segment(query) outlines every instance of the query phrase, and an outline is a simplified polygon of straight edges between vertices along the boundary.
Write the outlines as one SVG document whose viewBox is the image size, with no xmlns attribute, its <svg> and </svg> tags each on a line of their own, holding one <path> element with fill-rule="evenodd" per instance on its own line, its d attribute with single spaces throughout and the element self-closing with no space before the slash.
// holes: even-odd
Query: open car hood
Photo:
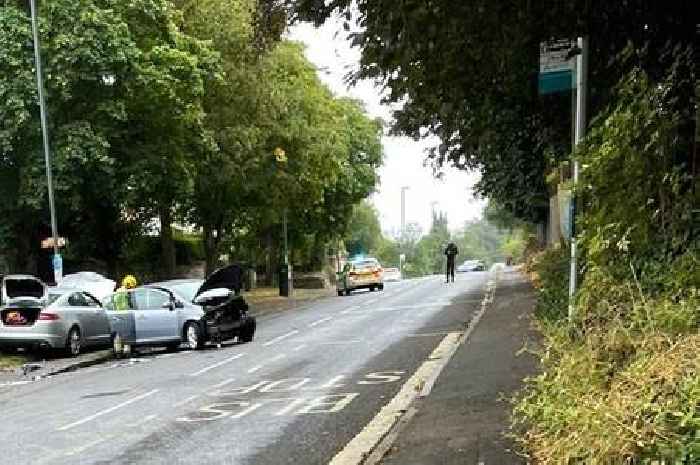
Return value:
<svg viewBox="0 0 700 465">
<path fill-rule="evenodd" d="M 236 295 L 239 294 L 242 287 L 243 277 L 243 268 L 239 265 L 234 264 L 217 270 L 206 279 L 193 298 L 195 299 L 204 292 L 212 289 L 223 288 L 232 290 Z"/>
<path fill-rule="evenodd" d="M 46 300 L 48 296 L 48 288 L 41 280 L 33 276 L 27 275 L 9 275 L 4 277 L 2 281 L 1 299 L 3 305 L 9 305 L 24 301 L 31 302 L 35 304 Z"/>
<path fill-rule="evenodd" d="M 101 301 L 113 292 L 116 286 L 116 282 L 94 272 L 79 272 L 64 276 L 58 288 L 65 289 L 73 289 L 85 291 Z"/>
</svg>

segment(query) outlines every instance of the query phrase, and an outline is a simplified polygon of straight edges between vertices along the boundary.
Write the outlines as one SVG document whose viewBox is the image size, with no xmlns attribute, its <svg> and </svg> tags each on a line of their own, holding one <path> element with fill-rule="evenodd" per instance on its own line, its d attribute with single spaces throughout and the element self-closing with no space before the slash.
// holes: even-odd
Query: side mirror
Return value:
<svg viewBox="0 0 700 465">
<path fill-rule="evenodd" d="M 176 309 L 180 309 L 184 308 L 184 303 L 182 301 L 178 300 L 176 300 L 175 303 L 175 307 Z"/>
<path fill-rule="evenodd" d="M 163 309 L 167 309 L 171 311 L 173 311 L 176 307 L 176 306 L 172 301 L 168 301 L 168 302 L 163 303 L 161 308 Z"/>
</svg>

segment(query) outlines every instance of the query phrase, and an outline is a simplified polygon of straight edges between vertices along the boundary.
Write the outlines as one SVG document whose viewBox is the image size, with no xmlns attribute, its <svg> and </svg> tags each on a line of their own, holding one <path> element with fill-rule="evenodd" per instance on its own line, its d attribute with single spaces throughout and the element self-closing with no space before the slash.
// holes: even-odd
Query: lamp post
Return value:
<svg viewBox="0 0 700 465">
<path fill-rule="evenodd" d="M 282 279 L 282 273 L 280 276 L 279 290 L 280 296 L 289 297 L 292 292 L 292 285 L 293 285 L 291 269 L 289 261 L 288 234 L 288 222 L 287 218 L 288 214 L 288 210 L 286 204 L 283 210 L 283 225 L 284 247 L 284 263 L 283 272 L 286 274 L 285 279 Z M 277 147 L 274 151 L 275 160 L 278 166 L 286 166 L 288 159 L 284 149 Z"/>
<path fill-rule="evenodd" d="M 57 283 L 62 279 L 62 260 L 59 251 L 59 245 L 55 207 L 50 151 L 45 100 L 43 84 L 40 48 L 38 29 L 37 12 L 35 0 L 30 0 L 30 5 L 32 29 L 36 76 L 39 103 L 42 134 L 46 171 L 47 184 L 52 233 L 53 251 L 53 262 L 54 278 Z"/>
<path fill-rule="evenodd" d="M 403 244 L 405 233 L 405 223 L 406 219 L 405 215 L 406 197 L 405 192 L 409 190 L 409 186 L 401 186 L 401 220 L 400 243 L 400 260 L 399 267 L 401 278 L 403 278 L 403 264 L 405 257 L 403 249 Z"/>
</svg>

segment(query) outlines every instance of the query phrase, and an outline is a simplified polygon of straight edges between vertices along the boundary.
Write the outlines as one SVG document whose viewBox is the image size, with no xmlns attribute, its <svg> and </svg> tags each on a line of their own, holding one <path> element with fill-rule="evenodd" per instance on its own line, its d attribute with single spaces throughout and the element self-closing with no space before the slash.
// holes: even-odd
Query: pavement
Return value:
<svg viewBox="0 0 700 465">
<path fill-rule="evenodd" d="M 512 271 L 461 273 L 454 284 L 447 284 L 438 276 L 387 284 L 384 292 L 359 292 L 347 297 L 322 298 L 287 311 L 260 315 L 255 342 L 196 351 L 156 352 L 124 360 L 100 363 L 19 384 L 0 384 L 0 435 L 3 439 L 3 464 L 257 464 L 348 465 L 366 463 L 374 456 L 389 463 L 459 463 L 436 453 L 418 461 L 415 448 L 452 448 L 462 435 L 471 438 L 480 421 L 487 432 L 502 430 L 504 406 L 497 403 L 500 388 L 518 385 L 513 372 L 512 379 L 496 372 L 522 370 L 511 349 L 521 345 L 519 326 L 510 317 L 526 313 L 528 289 Z M 452 442 L 425 446 L 440 437 L 428 435 L 426 420 L 435 422 Z M 428 415 L 430 410 L 453 416 L 452 423 Z M 468 388 L 473 397 L 451 398 Z M 506 446 L 492 441 L 490 448 Z M 503 319 L 492 322 L 492 314 Z"/>
<path fill-rule="evenodd" d="M 526 463 L 513 449 L 513 443 L 507 439 L 510 409 L 508 401 L 522 385 L 523 378 L 536 374 L 538 365 L 536 357 L 525 353 L 517 355 L 523 347 L 531 347 L 538 342 L 530 317 L 535 304 L 535 297 L 530 286 L 517 272 L 511 271 L 501 275 L 492 303 L 467 341 L 456 352 L 436 383 L 429 396 L 416 400 L 411 420 L 404 424 L 381 463 L 385 465 L 483 465 L 513 465 Z"/>
</svg>

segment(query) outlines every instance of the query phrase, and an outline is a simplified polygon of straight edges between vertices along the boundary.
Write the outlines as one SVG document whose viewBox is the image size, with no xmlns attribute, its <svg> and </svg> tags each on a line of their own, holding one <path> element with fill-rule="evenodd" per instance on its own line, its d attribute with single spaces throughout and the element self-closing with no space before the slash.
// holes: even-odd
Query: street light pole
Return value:
<svg viewBox="0 0 700 465">
<path fill-rule="evenodd" d="M 405 219 L 406 221 L 405 212 L 405 208 L 406 204 L 405 193 L 409 188 L 409 186 L 401 186 L 401 221 L 400 242 L 400 246 L 399 250 L 400 252 L 399 269 L 401 277 L 403 278 L 403 263 L 404 259 L 403 248 L 403 244 L 405 232 Z"/>
<path fill-rule="evenodd" d="M 46 171 L 48 190 L 48 195 L 51 223 L 53 241 L 54 261 L 54 272 L 56 275 L 57 269 L 56 262 L 60 263 L 60 257 L 58 254 L 58 236 L 54 197 L 51 161 L 47 122 L 46 108 L 43 83 L 39 36 L 38 31 L 37 11 L 36 7 L 35 0 L 30 0 L 31 19 L 35 60 L 36 77 L 39 101 L 42 133 Z M 61 280 L 59 276 L 56 280 Z"/>
</svg>

